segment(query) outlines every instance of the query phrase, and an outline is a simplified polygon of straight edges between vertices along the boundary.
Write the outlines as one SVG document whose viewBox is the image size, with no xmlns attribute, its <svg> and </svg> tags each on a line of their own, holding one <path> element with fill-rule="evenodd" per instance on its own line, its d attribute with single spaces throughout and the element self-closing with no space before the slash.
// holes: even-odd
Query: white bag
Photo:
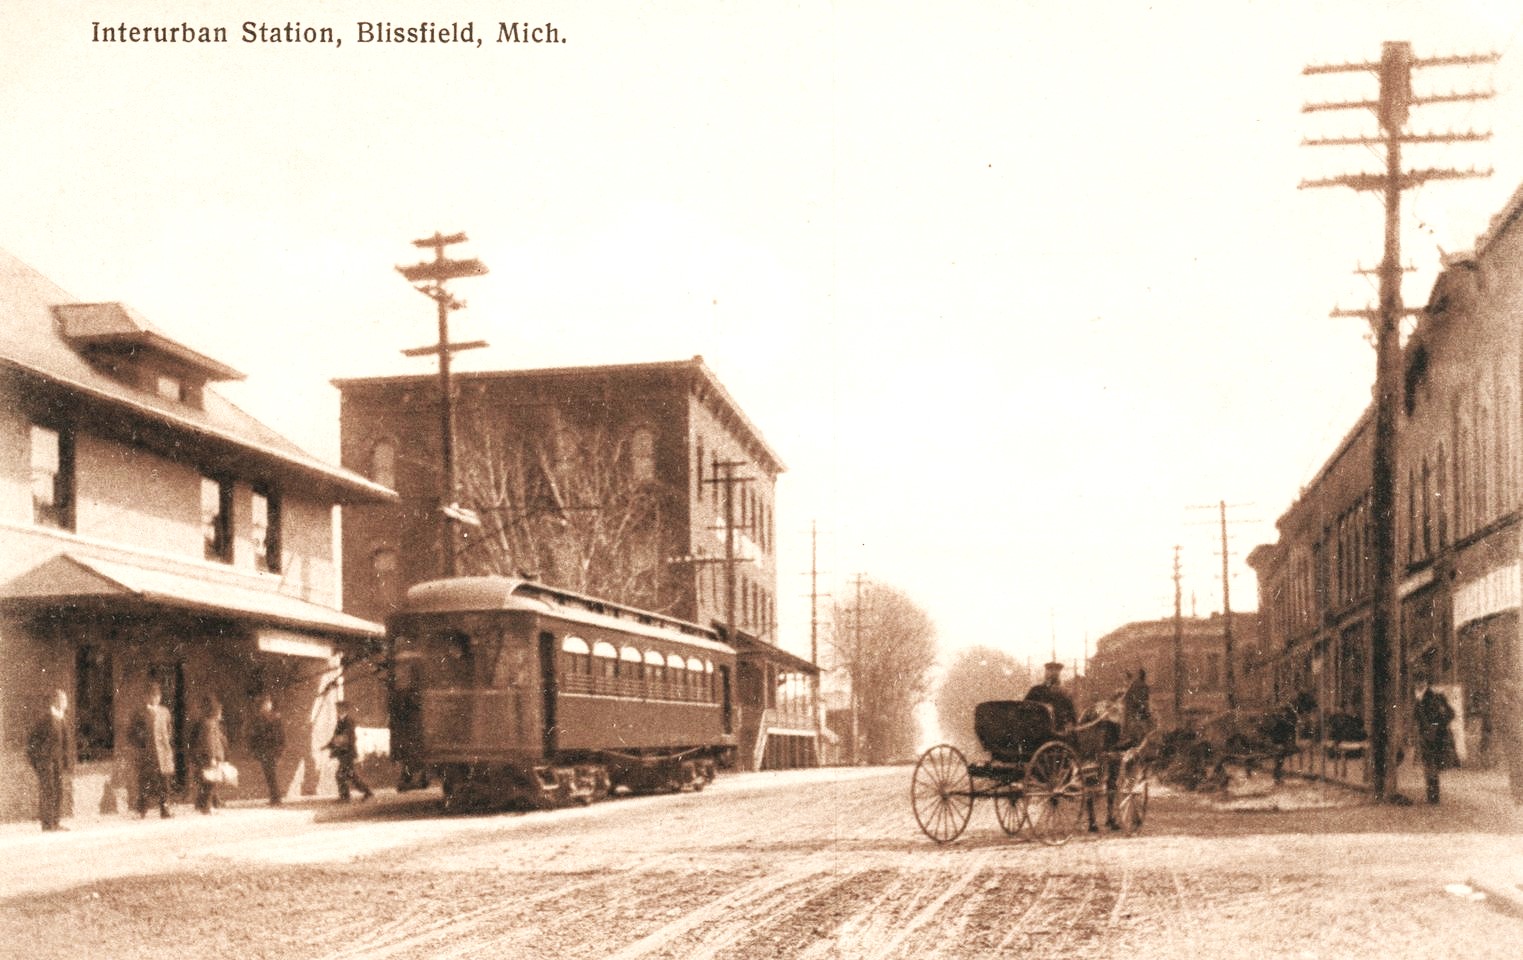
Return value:
<svg viewBox="0 0 1523 960">
<path fill-rule="evenodd" d="M 209 783 L 236 786 L 238 782 L 238 769 L 230 763 L 224 762 L 206 767 L 202 772 L 203 780 Z"/>
</svg>

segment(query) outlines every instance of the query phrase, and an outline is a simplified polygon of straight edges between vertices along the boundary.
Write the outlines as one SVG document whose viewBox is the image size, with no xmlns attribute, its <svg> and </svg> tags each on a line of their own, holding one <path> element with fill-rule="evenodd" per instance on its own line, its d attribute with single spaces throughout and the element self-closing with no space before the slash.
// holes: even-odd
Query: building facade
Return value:
<svg viewBox="0 0 1523 960">
<path fill-rule="evenodd" d="M 785 466 L 700 358 L 680 362 L 455 374 L 452 380 L 456 485 L 451 498 L 444 494 L 441 389 L 435 375 L 336 380 L 341 393 L 342 463 L 399 493 L 400 501 L 345 509 L 345 599 L 351 614 L 383 620 L 408 586 L 443 574 L 447 542 L 458 572 L 531 576 L 555 585 L 714 627 L 731 639 L 740 654 L 737 678 L 742 764 L 749 767 L 813 765 L 818 757 L 815 666 L 777 647 L 775 483 Z M 445 508 L 472 521 L 450 534 L 441 518 Z"/>
<path fill-rule="evenodd" d="M 1128 677 L 1145 670 L 1152 713 L 1164 729 L 1187 725 L 1193 719 L 1227 710 L 1226 619 L 1218 612 L 1206 617 L 1167 618 L 1129 623 L 1099 638 L 1081 682 L 1089 700 L 1110 696 L 1127 686 Z M 1233 613 L 1231 618 L 1236 702 L 1240 705 L 1255 704 L 1262 699 L 1258 619 L 1254 614 Z M 1176 670 L 1176 633 L 1179 639 L 1178 660 L 1183 686 L 1179 687 L 1180 712 L 1175 712 Z"/>
<path fill-rule="evenodd" d="M 1523 453 L 1523 281 L 1523 192 L 1520 188 L 1470 253 L 1446 258 L 1425 308 L 1404 346 L 1401 409 L 1397 424 L 1395 514 L 1400 628 L 1391 652 L 1395 703 L 1410 703 L 1414 672 L 1429 672 L 1460 713 L 1455 742 L 1465 761 L 1490 764 L 1508 750 L 1520 749 L 1516 710 L 1508 719 L 1506 704 L 1523 704 L 1519 656 L 1520 541 L 1520 460 Z M 1369 493 L 1373 449 L 1371 415 L 1368 411 L 1334 456 L 1279 522 L 1279 542 L 1257 548 L 1250 560 L 1259 575 L 1260 602 L 1277 689 L 1310 685 L 1326 709 L 1350 713 L 1369 724 L 1372 537 Z M 1398 744 L 1407 739 L 1411 710 L 1397 708 L 1392 738 Z"/>
<path fill-rule="evenodd" d="M 178 343 L 118 303 L 82 304 L 7 253 L 0 253 L 0 555 L 0 814 L 13 819 L 35 815 L 35 784 L 22 753 L 26 730 L 55 687 L 69 694 L 79 757 L 70 798 L 74 816 L 93 816 L 130 807 L 135 789 L 127 726 L 150 686 L 159 686 L 173 717 L 179 786 L 196 775 L 184 766 L 188 731 L 209 699 L 221 702 L 235 762 L 250 774 L 242 789 L 261 796 L 264 788 L 242 745 L 257 695 L 270 694 L 285 717 L 288 748 L 279 775 L 288 792 L 315 792 L 331 771 L 320 748 L 332 726 L 332 702 L 341 689 L 341 658 L 378 637 L 379 624 L 342 613 L 334 521 L 337 505 L 391 500 L 393 495 L 381 485 L 311 457 L 219 396 L 211 384 L 240 377 L 236 370 Z"/>
</svg>

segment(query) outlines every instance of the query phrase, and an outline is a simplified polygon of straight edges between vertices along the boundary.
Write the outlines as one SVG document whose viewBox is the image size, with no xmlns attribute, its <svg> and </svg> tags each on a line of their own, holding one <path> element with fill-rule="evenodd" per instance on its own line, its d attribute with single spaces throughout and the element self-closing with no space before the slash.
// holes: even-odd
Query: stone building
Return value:
<svg viewBox="0 0 1523 960">
<path fill-rule="evenodd" d="M 475 521 L 451 537 L 457 572 L 533 576 L 555 585 L 711 626 L 728 636 L 741 654 L 737 679 L 742 763 L 753 769 L 818 763 L 817 668 L 777 646 L 777 583 L 774 492 L 783 464 L 700 357 L 685 361 L 570 368 L 458 373 L 453 376 L 457 514 Z M 340 379 L 342 463 L 399 492 L 399 502 L 359 506 L 345 510 L 345 599 L 351 614 L 383 620 L 408 586 L 443 574 L 445 540 L 440 397 L 436 375 Z"/>
<path fill-rule="evenodd" d="M 379 624 L 341 612 L 335 506 L 394 500 L 386 487 L 308 455 L 222 398 L 211 385 L 242 377 L 235 369 L 182 345 L 119 303 L 82 304 L 16 259 L 0 252 L 0 561 L 0 815 L 11 819 L 35 815 L 35 784 L 21 752 L 27 727 L 54 687 L 69 693 L 79 755 L 71 800 L 75 817 L 122 809 L 134 787 L 125 725 L 150 684 L 160 686 L 174 719 L 180 784 L 195 774 L 185 768 L 185 736 L 208 697 L 221 701 L 233 756 L 258 781 L 257 768 L 242 752 L 244 728 L 257 694 L 270 693 L 285 717 L 289 748 L 280 772 L 288 791 L 313 792 L 328 764 L 318 749 L 331 729 L 341 656 L 379 637 Z M 244 789 L 261 796 L 264 786 L 245 781 Z"/>
</svg>

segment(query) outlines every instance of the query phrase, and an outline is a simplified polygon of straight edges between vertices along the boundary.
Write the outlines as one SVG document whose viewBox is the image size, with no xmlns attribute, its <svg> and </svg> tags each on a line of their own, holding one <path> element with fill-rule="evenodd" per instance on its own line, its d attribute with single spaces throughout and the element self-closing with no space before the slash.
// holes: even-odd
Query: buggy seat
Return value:
<svg viewBox="0 0 1523 960">
<path fill-rule="evenodd" d="M 980 742 L 996 761 L 1011 763 L 1025 763 L 1040 746 L 1056 737 L 1054 716 L 1050 706 L 1040 701 L 986 701 L 977 705 L 974 712 L 975 732 Z"/>
</svg>

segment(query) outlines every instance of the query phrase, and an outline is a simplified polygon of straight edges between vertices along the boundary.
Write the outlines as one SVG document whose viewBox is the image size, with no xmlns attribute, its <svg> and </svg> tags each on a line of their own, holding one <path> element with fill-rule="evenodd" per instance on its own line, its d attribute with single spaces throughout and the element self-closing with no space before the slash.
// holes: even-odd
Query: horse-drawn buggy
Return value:
<svg viewBox="0 0 1523 960">
<path fill-rule="evenodd" d="M 913 772 L 911 802 L 922 832 L 939 844 L 955 840 L 968 825 L 975 799 L 991 799 L 998 823 L 1007 835 L 1052 844 L 1063 844 L 1075 833 L 1081 816 L 1087 812 L 1090 830 L 1096 830 L 1094 802 L 1104 797 L 1109 828 L 1134 834 L 1144 823 L 1148 803 L 1153 725 L 1147 709 L 1147 686 L 1139 676 L 1118 700 L 1098 703 L 1073 730 L 1059 731 L 1050 706 L 1029 700 L 981 702 L 974 710 L 974 730 L 989 759 L 971 763 L 960 749 L 947 743 L 929 748 L 920 758 Z"/>
</svg>

